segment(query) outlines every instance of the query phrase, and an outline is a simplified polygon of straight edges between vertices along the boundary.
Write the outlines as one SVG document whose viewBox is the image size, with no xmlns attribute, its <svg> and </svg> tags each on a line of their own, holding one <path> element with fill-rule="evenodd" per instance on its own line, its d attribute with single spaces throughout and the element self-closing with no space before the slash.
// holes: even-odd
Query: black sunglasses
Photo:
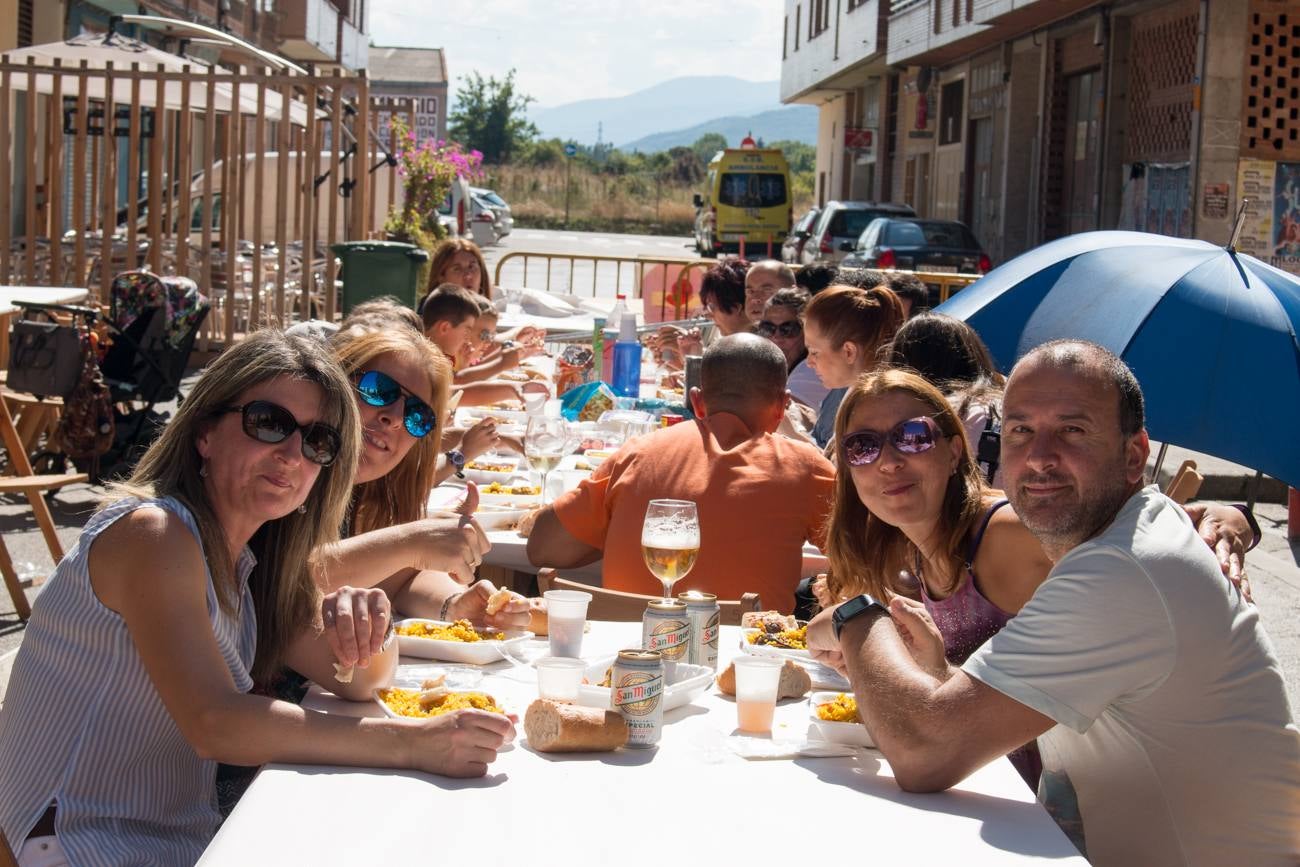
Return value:
<svg viewBox="0 0 1300 867">
<path fill-rule="evenodd" d="M 435 427 L 436 419 L 434 411 L 420 398 L 412 393 L 391 377 L 381 371 L 374 370 L 361 372 L 357 377 L 356 388 L 362 400 L 370 406 L 383 407 L 391 405 L 404 395 L 406 398 L 403 409 L 403 417 L 404 427 L 411 436 L 418 439 L 427 435 Z"/>
<path fill-rule="evenodd" d="M 844 438 L 841 447 L 845 462 L 851 466 L 865 466 L 875 462 L 880 457 L 886 440 L 900 453 L 908 455 L 918 454 L 931 450 L 944 435 L 936 423 L 929 417 L 923 416 L 903 421 L 886 433 L 868 430 L 861 430 L 847 434 Z"/>
<path fill-rule="evenodd" d="M 242 405 L 223 408 L 220 413 L 241 412 L 243 430 L 247 436 L 260 442 L 271 444 L 280 443 L 297 431 L 302 432 L 301 450 L 305 459 L 322 466 L 329 466 L 337 459 L 341 446 L 341 436 L 335 428 L 320 422 L 300 425 L 292 413 L 279 405 L 266 400 L 255 400 Z"/>
<path fill-rule="evenodd" d="M 800 335 L 803 331 L 803 324 L 797 320 L 786 321 L 778 325 L 762 319 L 758 324 L 756 330 L 759 335 L 768 338 L 777 335 L 783 338 L 792 338 Z"/>
</svg>

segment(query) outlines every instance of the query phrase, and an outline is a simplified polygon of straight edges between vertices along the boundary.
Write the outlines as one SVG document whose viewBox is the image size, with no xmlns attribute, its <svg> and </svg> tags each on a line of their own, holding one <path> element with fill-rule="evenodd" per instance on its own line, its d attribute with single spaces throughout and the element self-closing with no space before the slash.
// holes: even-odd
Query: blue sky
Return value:
<svg viewBox="0 0 1300 867">
<path fill-rule="evenodd" d="M 472 71 L 501 77 L 513 66 L 522 89 L 547 107 L 588 98 L 620 96 L 683 75 L 730 75 L 754 81 L 777 80 L 780 76 L 780 52 L 783 5 L 779 0 L 730 0 L 717 4 L 692 0 L 657 0 L 653 2 L 550 0 L 438 0 L 371 0 L 371 40 L 380 45 L 445 48 L 454 97 L 456 80 Z"/>
</svg>

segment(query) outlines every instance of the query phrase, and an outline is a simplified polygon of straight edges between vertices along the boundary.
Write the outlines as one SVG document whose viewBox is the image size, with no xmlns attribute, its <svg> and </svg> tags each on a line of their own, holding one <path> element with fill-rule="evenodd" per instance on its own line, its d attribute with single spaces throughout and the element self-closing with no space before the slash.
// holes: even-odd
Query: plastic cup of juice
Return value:
<svg viewBox="0 0 1300 867">
<path fill-rule="evenodd" d="M 738 718 L 738 728 L 743 732 L 758 734 L 767 734 L 771 732 L 781 669 L 784 661 L 771 658 L 746 655 L 735 658 L 736 698 Z"/>
</svg>

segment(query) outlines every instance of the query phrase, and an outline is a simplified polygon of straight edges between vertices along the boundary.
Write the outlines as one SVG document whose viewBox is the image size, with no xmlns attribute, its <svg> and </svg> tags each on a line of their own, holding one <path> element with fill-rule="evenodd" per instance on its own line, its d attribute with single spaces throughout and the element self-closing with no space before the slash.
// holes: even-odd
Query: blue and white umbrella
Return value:
<svg viewBox="0 0 1300 867">
<path fill-rule="evenodd" d="M 1148 430 L 1154 439 L 1232 460 L 1300 487 L 1300 341 L 1300 279 L 1251 257 L 1205 242 L 1135 232 L 1105 231 L 1079 234 L 1043 245 L 1002 265 L 936 309 L 970 324 L 984 339 L 1000 368 L 1007 370 L 1030 349 L 1054 338 L 1083 338 L 1106 346 L 1126 361 L 1139 379 L 1146 397 Z"/>
</svg>

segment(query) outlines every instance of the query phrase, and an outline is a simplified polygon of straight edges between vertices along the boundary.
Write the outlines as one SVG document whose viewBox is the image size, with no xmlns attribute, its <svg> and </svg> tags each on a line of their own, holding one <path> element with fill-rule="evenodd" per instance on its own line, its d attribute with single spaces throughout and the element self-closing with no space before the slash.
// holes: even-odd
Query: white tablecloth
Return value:
<svg viewBox="0 0 1300 867">
<path fill-rule="evenodd" d="M 475 867 L 532 865 L 586 867 L 675 863 L 726 866 L 755 860 L 802 864 L 825 860 L 880 864 L 1014 865 L 1052 860 L 1071 865 L 1086 865 L 1005 759 L 994 762 L 948 793 L 916 796 L 899 790 L 879 752 L 863 750 L 857 757 L 751 761 L 739 758 L 726 747 L 736 719 L 733 701 L 711 690 L 692 704 L 668 713 L 659 748 L 586 755 L 542 755 L 519 743 L 499 756 L 485 779 L 452 780 L 419 773 L 331 767 L 271 765 L 262 771 L 204 855 L 202 865 L 410 863 L 466 864 Z M 509 709 L 521 714 L 536 693 L 531 670 L 499 663 L 483 685 Z M 594 657 L 637 641 L 641 625 L 596 623 L 584 643 L 584 657 Z M 779 731 L 798 734 L 807 728 L 808 704 L 789 700 L 777 709 Z M 379 715 L 376 706 L 347 704 L 316 693 L 307 703 L 332 712 Z M 722 628 L 723 660 L 738 651 L 739 629 Z"/>
</svg>

